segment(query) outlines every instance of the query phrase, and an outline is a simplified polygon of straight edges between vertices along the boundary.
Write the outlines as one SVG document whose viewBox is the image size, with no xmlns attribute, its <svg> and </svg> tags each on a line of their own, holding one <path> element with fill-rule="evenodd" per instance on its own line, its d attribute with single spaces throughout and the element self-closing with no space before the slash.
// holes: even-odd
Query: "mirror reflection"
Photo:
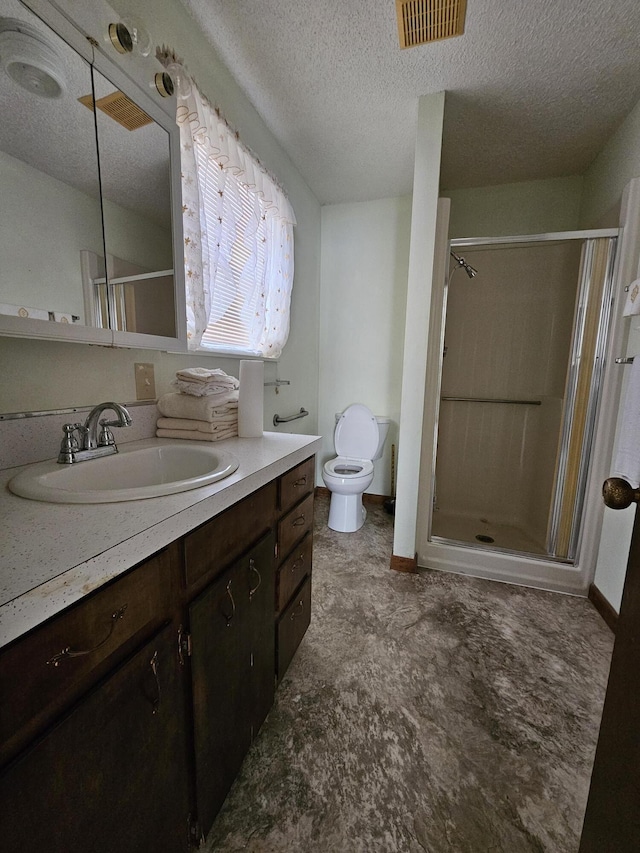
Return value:
<svg viewBox="0 0 640 853">
<path fill-rule="evenodd" d="M 168 133 L 17 0 L 3 0 L 0 12 L 0 288 L 0 313 L 33 319 L 168 336 L 176 335 L 173 289 L 169 142 Z"/>
</svg>

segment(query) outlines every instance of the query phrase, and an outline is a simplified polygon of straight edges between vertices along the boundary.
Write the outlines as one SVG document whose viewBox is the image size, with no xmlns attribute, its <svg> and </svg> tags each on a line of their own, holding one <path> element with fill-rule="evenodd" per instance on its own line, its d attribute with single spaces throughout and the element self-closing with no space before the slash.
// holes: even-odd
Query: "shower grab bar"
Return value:
<svg viewBox="0 0 640 853">
<path fill-rule="evenodd" d="M 542 401 L 540 400 L 517 399 L 495 398 L 467 397 L 449 396 L 442 396 L 441 401 L 460 401 L 478 403 L 495 403 L 506 404 L 529 405 L 541 405 Z"/>
<path fill-rule="evenodd" d="M 284 417 L 280 417 L 279 415 L 275 414 L 273 418 L 273 425 L 276 426 L 282 423 L 286 423 L 309 415 L 309 411 L 308 413 L 302 406 L 299 413 L 290 416 Z"/>
<path fill-rule="evenodd" d="M 633 356 L 629 357 L 619 357 L 615 358 L 615 363 L 623 365 L 627 364 L 631 364 L 635 361 Z"/>
</svg>

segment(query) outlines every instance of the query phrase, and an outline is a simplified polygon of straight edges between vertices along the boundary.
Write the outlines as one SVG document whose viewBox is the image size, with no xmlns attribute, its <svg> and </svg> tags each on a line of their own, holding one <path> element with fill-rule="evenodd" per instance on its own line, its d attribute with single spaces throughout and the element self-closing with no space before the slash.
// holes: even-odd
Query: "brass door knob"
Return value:
<svg viewBox="0 0 640 853">
<path fill-rule="evenodd" d="M 627 481 L 622 478 L 609 478 L 604 481 L 602 489 L 603 499 L 606 506 L 613 509 L 625 509 L 633 503 L 640 503 L 640 489 L 634 489 Z"/>
</svg>

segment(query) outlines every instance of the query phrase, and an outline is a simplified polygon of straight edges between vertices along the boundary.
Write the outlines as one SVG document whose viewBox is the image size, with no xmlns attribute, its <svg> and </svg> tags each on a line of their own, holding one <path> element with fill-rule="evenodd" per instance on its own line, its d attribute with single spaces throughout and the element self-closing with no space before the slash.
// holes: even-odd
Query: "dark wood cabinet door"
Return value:
<svg viewBox="0 0 640 853">
<path fill-rule="evenodd" d="M 640 512 L 636 508 L 636 513 L 610 671 L 594 765 L 580 846 L 580 853 L 637 853 L 640 849 Z"/>
<path fill-rule="evenodd" d="M 272 533 L 260 542 L 243 561 L 244 570 L 248 573 L 250 587 L 248 603 L 248 610 L 250 653 L 251 664 L 248 697 L 251 727 L 251 740 L 257 734 L 273 703 L 275 688 L 275 621 L 273 604 L 275 595 L 275 535 Z"/>
<path fill-rule="evenodd" d="M 249 718 L 248 697 L 250 674 L 250 651 L 247 620 L 247 604 L 249 596 L 249 572 L 236 563 L 201 594 L 190 606 L 189 615 L 192 644 L 191 658 L 196 778 L 197 812 L 201 828 L 206 833 L 212 824 L 240 767 L 251 741 L 251 726 Z"/>
<path fill-rule="evenodd" d="M 71 712 L 5 770 L 0 779 L 0 840 L 4 850 L 25 853 L 79 853 L 84 850 L 93 853 L 152 853 L 188 850 L 188 785 L 186 767 L 185 719 L 183 674 L 177 656 L 177 630 L 169 625 L 87 696 Z"/>
</svg>

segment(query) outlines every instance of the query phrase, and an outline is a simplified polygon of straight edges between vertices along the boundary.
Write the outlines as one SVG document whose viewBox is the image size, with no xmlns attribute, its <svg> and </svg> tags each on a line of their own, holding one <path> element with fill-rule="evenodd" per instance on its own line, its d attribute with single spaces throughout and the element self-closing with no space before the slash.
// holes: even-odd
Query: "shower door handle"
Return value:
<svg viewBox="0 0 640 853">
<path fill-rule="evenodd" d="M 604 481 L 602 489 L 603 499 L 606 506 L 612 509 L 625 509 L 633 503 L 640 503 L 640 488 L 634 489 L 627 481 L 622 478 L 609 478 Z"/>
</svg>

